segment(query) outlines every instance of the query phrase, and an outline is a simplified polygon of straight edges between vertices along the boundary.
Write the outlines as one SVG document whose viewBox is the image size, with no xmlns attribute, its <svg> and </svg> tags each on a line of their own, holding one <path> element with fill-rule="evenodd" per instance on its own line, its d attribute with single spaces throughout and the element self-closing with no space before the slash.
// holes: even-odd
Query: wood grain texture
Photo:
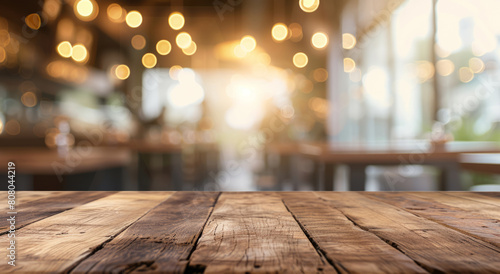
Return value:
<svg viewBox="0 0 500 274">
<path fill-rule="evenodd" d="M 206 273 L 232 273 L 263 272 L 271 273 L 282 272 L 303 272 L 307 273 L 326 272 L 335 272 L 334 268 L 318 253 L 282 202 L 280 197 L 275 193 L 223 193 L 220 197 L 198 243 L 198 244 L 190 259 L 190 268 L 204 269 Z"/>
<path fill-rule="evenodd" d="M 487 217 L 477 212 L 467 211 L 456 207 L 450 206 L 434 201 L 424 199 L 420 197 L 425 196 L 425 192 L 418 197 L 407 193 L 398 193 L 378 192 L 376 193 L 366 193 L 365 195 L 383 202 L 396 206 L 414 214 L 434 221 L 463 233 L 472 236 L 500 247 L 500 224 L 499 220 Z"/>
<path fill-rule="evenodd" d="M 411 195 L 416 196 L 450 206 L 458 208 L 471 212 L 475 212 L 493 219 L 500 220 L 500 211 L 497 206 L 490 204 L 450 195 L 450 192 L 412 192 Z"/>
<path fill-rule="evenodd" d="M 29 198 L 16 200 L 16 208 L 17 214 L 16 219 L 16 228 L 19 229 L 27 225 L 62 212 L 84 204 L 110 195 L 116 192 L 79 192 L 69 191 L 67 192 L 58 192 L 48 195 L 29 195 Z M 7 233 L 8 229 L 8 223 L 2 222 L 0 226 L 0 235 Z M 9 214 L 3 211 L 0 217 L 3 220 L 9 218 Z M 22 192 L 18 192 L 18 195 L 23 196 Z M 28 192 L 32 194 L 37 192 Z"/>
<path fill-rule="evenodd" d="M 497 273 L 500 268 L 500 249 L 492 245 L 456 231 L 424 218 L 417 216 L 397 207 L 377 201 L 358 193 L 317 193 L 318 196 L 328 202 L 330 206 L 338 209 L 357 225 L 363 229 L 372 233 L 389 243 L 412 259 L 428 271 L 466 273 L 470 272 L 491 273 Z"/>
<path fill-rule="evenodd" d="M 16 233 L 17 245 L 17 263 L 15 267 L 5 264 L 0 265 L 0 273 L 11 272 L 22 272 L 26 273 L 43 272 L 60 272 L 71 267 L 94 252 L 101 245 L 110 240 L 162 201 L 169 197 L 172 193 L 162 192 L 120 192 L 44 219 L 27 226 Z M 0 246 L 7 246 L 8 236 L 4 235 L 0 237 Z M 7 248 L 0 248 L 0 256 L 6 258 Z"/>
<path fill-rule="evenodd" d="M 493 195 L 489 195 L 486 193 L 476 192 L 478 193 L 464 192 L 449 192 L 448 195 L 450 195 L 463 198 L 465 199 L 483 203 L 493 205 L 499 207 L 500 207 L 500 197 L 496 197 Z"/>
<path fill-rule="evenodd" d="M 428 273 L 412 260 L 373 234 L 362 229 L 355 225 L 339 211 L 329 206 L 321 200 L 312 192 L 306 193 L 281 193 L 284 203 L 309 236 L 325 255 L 331 263 L 335 265 L 339 271 L 349 273 Z"/>
<path fill-rule="evenodd" d="M 173 273 L 183 273 L 187 265 L 187 260 L 212 210 L 219 193 L 211 192 L 178 192 L 160 204 L 114 239 L 94 254 L 79 264 L 71 273 L 103 272 L 107 273 L 130 272 L 159 271 Z"/>
</svg>

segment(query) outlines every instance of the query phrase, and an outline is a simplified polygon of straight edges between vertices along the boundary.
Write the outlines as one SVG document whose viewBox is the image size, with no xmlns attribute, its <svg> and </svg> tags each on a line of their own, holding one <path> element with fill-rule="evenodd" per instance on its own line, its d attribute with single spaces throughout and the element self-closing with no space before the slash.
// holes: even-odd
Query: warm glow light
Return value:
<svg viewBox="0 0 500 274">
<path fill-rule="evenodd" d="M 27 26 L 34 30 L 38 30 L 40 28 L 41 24 L 41 20 L 40 16 L 36 13 L 34 13 L 29 15 L 25 18 L 25 22 Z"/>
<path fill-rule="evenodd" d="M 115 75 L 118 79 L 123 80 L 127 79 L 130 75 L 130 70 L 128 66 L 123 64 L 116 66 L 115 71 L 114 70 Z"/>
<path fill-rule="evenodd" d="M 171 13 L 168 19 L 169 24 L 171 28 L 175 30 L 179 30 L 183 27 L 185 23 L 185 19 L 183 15 L 181 13 L 177 12 L 172 12 L 174 13 Z"/>
<path fill-rule="evenodd" d="M 169 73 L 170 77 L 174 80 L 178 80 L 178 76 L 179 72 L 183 70 L 183 68 L 181 66 L 175 65 L 173 66 L 169 69 Z"/>
<path fill-rule="evenodd" d="M 240 46 L 242 45 L 236 45 L 234 48 L 234 54 L 237 58 L 241 58 L 245 57 L 247 52 Z"/>
<path fill-rule="evenodd" d="M 6 59 L 6 53 L 4 49 L 5 48 L 0 47 L 0 64 L 4 62 Z"/>
<path fill-rule="evenodd" d="M 137 50 L 139 50 L 143 49 L 146 45 L 146 39 L 141 35 L 136 35 L 132 37 L 131 43 L 133 48 Z"/>
<path fill-rule="evenodd" d="M 434 65 L 431 62 L 424 60 L 416 62 L 417 66 L 416 67 L 416 75 L 417 77 L 422 83 L 434 77 L 435 71 Z"/>
<path fill-rule="evenodd" d="M 169 41 L 165 40 L 160 40 L 156 45 L 157 52 L 161 55 L 166 55 L 170 53 L 171 49 L 171 44 Z"/>
<path fill-rule="evenodd" d="M 297 52 L 293 57 L 293 64 L 298 68 L 302 68 L 306 66 L 308 62 L 308 58 L 306 54 L 302 52 Z"/>
<path fill-rule="evenodd" d="M 27 107 L 34 107 L 37 103 L 37 98 L 35 94 L 33 92 L 29 91 L 27 92 L 25 92 L 21 97 L 21 102 Z"/>
<path fill-rule="evenodd" d="M 196 52 L 197 48 L 196 42 L 192 41 L 190 46 L 184 49 L 182 49 L 183 53 L 189 56 L 194 54 Z"/>
<path fill-rule="evenodd" d="M 90 21 L 96 18 L 96 17 L 98 13 L 98 7 L 94 0 L 79 0 L 75 2 L 74 7 L 74 11 L 76 16 L 81 20 L 86 21 Z"/>
<path fill-rule="evenodd" d="M 318 68 L 313 71 L 313 79 L 317 82 L 325 82 L 328 78 L 328 71 L 326 69 L 322 68 Z"/>
<path fill-rule="evenodd" d="M 480 73 L 484 71 L 485 66 L 484 62 L 481 59 L 474 57 L 469 60 L 469 66 L 472 71 L 476 74 Z"/>
<path fill-rule="evenodd" d="M 353 71 L 356 67 L 355 61 L 353 59 L 349 58 L 344 58 L 343 62 L 344 64 L 344 72 L 349 73 Z"/>
<path fill-rule="evenodd" d="M 302 39 L 303 35 L 302 31 L 302 27 L 300 24 L 296 23 L 292 23 L 289 27 L 289 31 L 291 32 L 291 41 L 296 42 L 298 42 Z"/>
<path fill-rule="evenodd" d="M 242 37 L 240 44 L 241 47 L 244 51 L 249 52 L 253 51 L 256 47 L 256 41 L 254 37 L 249 35 Z"/>
<path fill-rule="evenodd" d="M 143 20 L 142 16 L 140 12 L 134 10 L 129 12 L 126 17 L 126 22 L 128 26 L 132 28 L 136 28 L 140 26 L 141 25 Z"/>
<path fill-rule="evenodd" d="M 324 33 L 320 32 L 316 32 L 312 37 L 311 42 L 314 47 L 320 49 L 325 48 L 328 43 L 328 36 Z"/>
<path fill-rule="evenodd" d="M 281 41 L 285 40 L 288 35 L 288 29 L 286 25 L 282 23 L 277 23 L 273 26 L 272 31 L 272 35 L 273 39 L 277 41 Z"/>
<path fill-rule="evenodd" d="M 183 69 L 177 72 L 179 84 L 175 86 L 168 92 L 167 97 L 169 102 L 172 106 L 180 108 L 195 104 L 198 104 L 202 102 L 204 98 L 204 91 L 202 86 L 196 82 L 195 77 L 195 73 L 190 69 Z"/>
<path fill-rule="evenodd" d="M 344 33 L 342 36 L 342 44 L 344 49 L 350 49 L 354 48 L 356 44 L 356 40 L 355 36 L 349 33 Z"/>
<path fill-rule="evenodd" d="M 125 13 L 123 9 L 119 4 L 113 3 L 114 4 L 110 4 L 107 9 L 107 14 L 109 19 L 114 22 L 122 22 L 124 18 Z"/>
<path fill-rule="evenodd" d="M 176 38 L 176 43 L 179 48 L 184 49 L 190 46 L 192 41 L 192 39 L 190 35 L 189 34 L 185 32 L 182 32 L 178 34 Z"/>
<path fill-rule="evenodd" d="M 63 58 L 68 58 L 72 56 L 73 48 L 71 44 L 67 41 L 63 41 L 57 46 L 57 50 L 60 56 L 65 57 Z"/>
<path fill-rule="evenodd" d="M 465 83 L 472 81 L 474 77 L 474 73 L 470 68 L 466 67 L 463 67 L 459 69 L 459 75 L 460 81 L 464 82 Z"/>
<path fill-rule="evenodd" d="M 72 59 L 78 62 L 84 62 L 88 58 L 88 54 L 87 50 L 84 45 L 78 44 L 74 46 L 73 45 L 72 52 L 72 56 L 71 54 Z"/>
<path fill-rule="evenodd" d="M 452 74 L 455 68 L 454 64 L 451 60 L 445 59 L 441 60 L 439 60 L 436 64 L 436 68 L 439 75 L 444 76 L 448 76 Z"/>
<path fill-rule="evenodd" d="M 91 15 L 94 9 L 94 7 L 91 1 L 89 0 L 81 0 L 76 3 L 76 7 L 78 14 L 82 16 L 87 17 Z"/>
<path fill-rule="evenodd" d="M 157 59 L 155 55 L 151 53 L 146 53 L 142 58 L 142 64 L 147 68 L 153 68 L 157 63 Z"/>
<path fill-rule="evenodd" d="M 20 125 L 18 121 L 16 120 L 9 120 L 5 125 L 5 131 L 10 135 L 18 135 L 20 132 Z"/>
<path fill-rule="evenodd" d="M 314 12 L 319 7 L 320 1 L 318 0 L 299 0 L 299 4 L 300 8 L 305 12 L 309 12 L 307 13 Z"/>
</svg>

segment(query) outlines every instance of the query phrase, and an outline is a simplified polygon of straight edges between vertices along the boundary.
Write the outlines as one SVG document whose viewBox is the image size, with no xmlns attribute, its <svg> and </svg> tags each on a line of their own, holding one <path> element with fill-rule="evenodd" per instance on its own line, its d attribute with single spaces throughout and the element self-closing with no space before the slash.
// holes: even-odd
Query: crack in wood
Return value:
<svg viewBox="0 0 500 274">
<path fill-rule="evenodd" d="M 380 236 L 375 233 L 371 232 L 370 229 L 359 224 L 351 218 L 346 214 L 340 210 L 348 220 L 352 222 L 353 224 L 361 229 L 370 233 L 371 233 L 385 242 L 389 245 L 397 250 L 413 261 L 418 265 L 427 271 L 431 273 L 434 273 L 439 274 L 444 273 L 444 272 L 420 262 L 407 255 L 402 249 L 400 249 L 398 244 L 397 243 L 385 238 Z"/>
<path fill-rule="evenodd" d="M 138 221 L 164 202 L 170 198 L 170 196 L 164 200 L 160 202 L 155 206 L 147 211 L 137 219 L 133 222 L 126 226 L 122 229 L 113 235 L 109 235 L 107 240 L 103 242 L 99 245 L 91 249 L 91 250 L 87 256 L 76 262 L 65 271 L 65 273 L 71 273 L 78 265 L 98 252 L 98 251 L 103 249 L 107 243 L 111 242 L 112 240 L 122 233 L 136 222 Z"/>
<path fill-rule="evenodd" d="M 302 230 L 317 252 L 321 259 L 327 262 L 334 268 L 337 273 L 341 273 L 348 272 L 346 268 L 345 270 L 341 264 L 337 265 L 337 262 L 335 262 L 326 256 L 326 253 L 312 237 L 305 228 L 302 223 L 298 220 L 296 216 L 290 209 L 286 203 L 283 199 L 281 199 L 284 205 L 287 210 L 292 216 Z M 321 271 L 323 270 L 320 266 L 317 271 Z M 338 268 L 342 268 L 343 271 L 339 271 L 341 270 Z"/>
<path fill-rule="evenodd" d="M 220 191 L 217 196 L 214 200 L 214 202 L 208 215 L 206 220 L 203 225 L 202 228 L 196 238 L 195 244 L 194 244 L 192 249 L 190 251 L 186 259 L 187 263 L 184 273 L 188 274 L 189 273 L 204 273 L 206 266 L 201 264 L 193 265 L 190 264 L 190 259 L 197 247 L 202 234 L 207 224 L 211 217 L 215 206 L 218 200 L 221 195 Z"/>
</svg>

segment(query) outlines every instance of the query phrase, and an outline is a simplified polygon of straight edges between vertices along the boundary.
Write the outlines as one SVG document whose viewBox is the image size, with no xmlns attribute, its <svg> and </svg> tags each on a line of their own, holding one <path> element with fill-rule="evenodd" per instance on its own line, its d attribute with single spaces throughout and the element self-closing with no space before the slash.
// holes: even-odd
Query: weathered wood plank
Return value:
<svg viewBox="0 0 500 274">
<path fill-rule="evenodd" d="M 171 193 L 141 192 L 120 192 L 44 219 L 26 226 L 16 234 L 16 250 L 18 250 L 15 268 L 7 264 L 0 265 L 0 272 L 22 272 L 26 273 L 43 272 L 59 272 L 64 269 L 68 269 L 92 253 L 104 243 L 110 240 L 162 201 L 169 197 Z M 6 234 L 0 237 L 0 246 L 6 246 L 9 239 Z M 6 258 L 7 248 L 0 248 L 0 256 Z"/>
<path fill-rule="evenodd" d="M 22 204 L 26 202 L 41 198 L 42 198 L 49 195 L 54 195 L 62 192 L 64 191 L 16 191 L 15 194 L 15 199 L 17 204 Z M 5 192 L 5 195 L 0 195 L 0 205 L 6 208 L 7 208 L 7 204 L 8 196 L 7 192 Z"/>
<path fill-rule="evenodd" d="M 434 222 L 410 213 L 400 208 L 371 199 L 359 193 L 318 193 L 317 195 L 326 200 L 333 207 L 338 209 L 357 225 L 391 244 L 429 271 L 465 273 L 470 272 L 497 273 L 500 268 L 500 249 L 490 244 L 463 234 Z"/>
<path fill-rule="evenodd" d="M 339 211 L 329 206 L 314 194 L 314 193 L 311 192 L 307 193 L 281 193 L 284 203 L 310 237 L 319 247 L 331 263 L 335 265 L 337 269 L 351 273 L 428 273 L 420 267 L 411 259 L 373 234 L 362 229 L 355 225 L 349 220 Z"/>
<path fill-rule="evenodd" d="M 73 191 L 69 192 L 59 192 L 49 195 L 42 196 L 41 198 L 35 198 L 38 196 L 33 196 L 26 201 L 22 200 L 16 200 L 17 203 L 15 208 L 17 213 L 16 218 L 16 229 L 20 229 L 27 225 L 48 217 L 76 207 L 95 200 L 114 194 L 116 192 L 78 192 Z M 7 223 L 3 222 L 0 226 L 0 235 L 7 233 L 8 229 Z M 3 211 L 0 215 L 0 219 L 7 219 L 10 215 Z"/>
<path fill-rule="evenodd" d="M 437 202 L 423 199 L 417 196 L 412 195 L 408 193 L 386 192 L 372 192 L 363 194 L 372 198 L 404 209 L 414 214 L 434 221 L 468 235 L 472 236 L 500 247 L 500 222 L 495 219 L 489 218 L 476 212 L 466 211 L 462 209 L 450 206 Z M 420 195 L 425 197 L 425 194 Z"/>
<path fill-rule="evenodd" d="M 94 254 L 80 263 L 71 273 L 101 272 L 110 273 L 141 271 L 154 271 L 183 273 L 187 265 L 187 260 L 212 210 L 217 197 L 220 193 L 210 192 L 176 192 L 175 194 L 152 210 L 146 215 L 136 222 Z"/>
<path fill-rule="evenodd" d="M 195 269 L 204 269 L 206 273 L 240 273 L 260 271 L 270 273 L 275 272 L 303 272 L 307 273 L 324 272 L 335 272 L 334 268 L 318 253 L 276 193 L 223 193 L 220 197 L 198 243 L 198 244 L 190 259 L 189 266 Z"/>
<path fill-rule="evenodd" d="M 470 200 L 484 203 L 494 205 L 500 207 L 500 198 L 487 195 L 484 195 L 484 193 L 481 194 L 480 192 L 476 193 L 470 192 L 447 192 L 448 195 L 450 195 L 463 198 Z"/>
<path fill-rule="evenodd" d="M 411 194 L 419 197 L 437 202 L 454 207 L 473 212 L 498 220 L 500 220 L 500 211 L 497 206 L 486 203 L 481 202 L 459 197 L 447 194 L 449 192 L 412 192 Z"/>
</svg>

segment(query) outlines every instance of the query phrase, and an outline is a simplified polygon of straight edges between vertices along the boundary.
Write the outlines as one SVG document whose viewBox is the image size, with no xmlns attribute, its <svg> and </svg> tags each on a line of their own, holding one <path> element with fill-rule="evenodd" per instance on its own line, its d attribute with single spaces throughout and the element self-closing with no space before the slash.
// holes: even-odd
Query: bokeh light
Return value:
<svg viewBox="0 0 500 274">
<path fill-rule="evenodd" d="M 166 40 L 160 40 L 156 45 L 156 49 L 159 54 L 162 55 L 166 55 L 170 53 L 172 47 L 170 42 Z"/>
<path fill-rule="evenodd" d="M 185 19 L 183 15 L 179 12 L 174 12 L 172 13 L 171 13 L 168 19 L 169 24 L 171 28 L 175 30 L 181 30 L 185 23 Z"/>
<path fill-rule="evenodd" d="M 322 68 L 318 68 L 313 71 L 313 79 L 317 82 L 325 82 L 328 78 L 328 71 L 326 69 Z"/>
<path fill-rule="evenodd" d="M 176 43 L 179 48 L 184 49 L 190 46 L 192 41 L 192 39 L 190 35 L 189 34 L 185 32 L 182 32 L 178 34 L 176 38 Z"/>
<path fill-rule="evenodd" d="M 67 41 L 62 41 L 57 47 L 57 51 L 59 54 L 61 56 L 65 58 L 69 58 L 72 56 L 73 48 L 71 44 Z"/>
<path fill-rule="evenodd" d="M 474 76 L 474 72 L 468 67 L 461 67 L 459 70 L 459 78 L 461 82 L 467 83 L 473 80 Z"/>
<path fill-rule="evenodd" d="M 142 58 L 142 63 L 144 67 L 149 68 L 153 68 L 157 63 L 157 59 L 155 55 L 151 53 L 146 53 Z"/>
<path fill-rule="evenodd" d="M 133 10 L 128 13 L 126 17 L 126 22 L 129 27 L 134 28 L 138 28 L 142 23 L 143 19 L 141 13 L 135 10 Z"/>
<path fill-rule="evenodd" d="M 34 30 L 38 30 L 41 26 L 41 19 L 39 15 L 36 13 L 34 13 L 29 15 L 25 18 L 25 22 L 28 27 Z"/>
<path fill-rule="evenodd" d="M 281 41 L 285 40 L 288 35 L 288 28 L 285 24 L 281 23 L 277 23 L 273 26 L 272 31 L 272 35 L 273 39 L 277 41 Z"/>
<path fill-rule="evenodd" d="M 443 60 L 439 60 L 436 64 L 437 73 L 442 76 L 448 76 L 452 74 L 455 69 L 455 67 L 454 63 L 450 60 L 446 59 L 441 59 Z"/>
<path fill-rule="evenodd" d="M 297 52 L 293 57 L 293 64 L 298 68 L 302 68 L 306 66 L 308 62 L 308 57 L 305 53 L 301 52 Z"/>
<path fill-rule="evenodd" d="M 9 120 L 5 125 L 5 130 L 7 134 L 12 135 L 14 136 L 19 134 L 21 129 L 19 122 L 16 120 Z"/>
<path fill-rule="evenodd" d="M 342 45 L 344 49 L 350 49 L 354 48 L 357 42 L 355 36 L 349 33 L 344 33 L 342 36 Z"/>
<path fill-rule="evenodd" d="M 134 49 L 139 50 L 143 49 L 146 45 L 146 39 L 141 35 L 134 35 L 131 40 L 131 44 Z"/>
<path fill-rule="evenodd" d="M 353 59 L 349 58 L 344 58 L 343 60 L 344 68 L 344 72 L 349 73 L 353 71 L 356 67 L 355 61 Z"/>
<path fill-rule="evenodd" d="M 320 2 L 319 0 L 299 0 L 299 5 L 302 10 L 309 13 L 316 11 L 319 6 Z"/>
<path fill-rule="evenodd" d="M 28 107 L 32 107 L 36 106 L 37 102 L 37 98 L 35 94 L 33 92 L 29 91 L 27 92 L 25 92 L 21 97 L 21 101 L 24 106 Z"/>
<path fill-rule="evenodd" d="M 130 70 L 128 66 L 124 64 L 123 64 L 116 66 L 115 71 L 114 70 L 115 75 L 118 79 L 123 80 L 127 79 L 130 75 Z"/>
<path fill-rule="evenodd" d="M 186 48 L 182 49 L 183 53 L 189 56 L 190 56 L 196 53 L 197 47 L 196 43 L 193 40 L 190 45 Z"/>
<path fill-rule="evenodd" d="M 249 52 L 253 51 L 256 47 L 256 41 L 254 37 L 249 35 L 246 35 L 241 39 L 240 44 L 241 47 L 244 51 Z"/>
<path fill-rule="evenodd" d="M 469 60 L 469 66 L 472 71 L 476 74 L 481 73 L 484 71 L 485 65 L 483 61 L 479 58 L 474 57 Z"/>
<path fill-rule="evenodd" d="M 109 5 L 107 9 L 107 13 L 109 20 L 113 22 L 120 23 L 124 21 L 125 20 L 126 12 L 119 4 L 113 3 Z"/>
<path fill-rule="evenodd" d="M 97 17 L 98 11 L 98 7 L 97 3 L 93 0 L 79 0 L 75 2 L 74 6 L 74 10 L 75 14 L 80 20 L 85 21 L 89 21 L 93 20 Z"/>
<path fill-rule="evenodd" d="M 178 65 L 176 65 L 172 66 L 169 70 L 169 76 L 174 80 L 178 80 L 178 76 L 179 72 L 183 70 L 183 68 L 182 67 Z"/>
<path fill-rule="evenodd" d="M 321 32 L 318 32 L 314 34 L 311 39 L 311 42 L 314 47 L 318 49 L 322 49 L 326 47 L 328 43 L 328 37 L 325 33 Z"/>
<path fill-rule="evenodd" d="M 303 36 L 302 27 L 300 24 L 296 23 L 291 23 L 289 26 L 289 30 L 291 33 L 291 35 L 290 40 L 294 42 L 298 42 L 302 40 Z"/>
<path fill-rule="evenodd" d="M 78 45 L 73 46 L 72 51 L 72 56 L 71 54 L 72 59 L 78 62 L 84 62 L 86 61 L 88 57 L 88 53 L 86 47 L 81 44 L 76 44 Z"/>
</svg>

